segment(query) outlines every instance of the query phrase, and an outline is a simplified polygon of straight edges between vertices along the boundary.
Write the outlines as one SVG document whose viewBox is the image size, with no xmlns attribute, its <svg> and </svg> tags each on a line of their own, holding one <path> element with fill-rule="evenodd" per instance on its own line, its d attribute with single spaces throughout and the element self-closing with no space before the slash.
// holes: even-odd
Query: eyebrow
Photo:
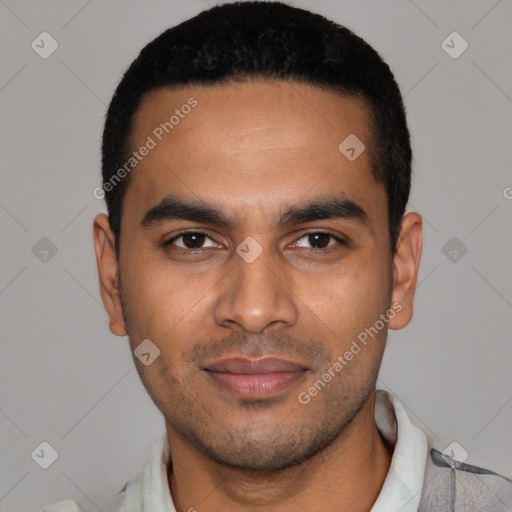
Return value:
<svg viewBox="0 0 512 512">
<path fill-rule="evenodd" d="M 236 222 L 227 216 L 213 204 L 192 200 L 184 200 L 175 196 L 167 196 L 157 205 L 149 209 L 145 214 L 141 222 L 142 227 L 148 228 L 172 220 L 186 220 L 226 228 L 232 228 L 236 227 Z M 363 227 L 369 227 L 369 216 L 363 208 L 351 200 L 345 197 L 328 197 L 293 206 L 283 211 L 276 227 L 283 227 L 296 224 L 312 222 L 320 220 L 342 219 L 350 221 Z"/>
</svg>

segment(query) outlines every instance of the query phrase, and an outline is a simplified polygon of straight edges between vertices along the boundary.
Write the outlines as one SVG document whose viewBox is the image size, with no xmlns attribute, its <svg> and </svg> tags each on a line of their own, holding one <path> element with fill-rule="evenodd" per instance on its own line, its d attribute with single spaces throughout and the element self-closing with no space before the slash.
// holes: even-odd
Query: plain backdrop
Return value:
<svg viewBox="0 0 512 512">
<path fill-rule="evenodd" d="M 64 498 L 75 498 L 85 511 L 108 510 L 111 496 L 144 466 L 154 444 L 164 430 L 164 420 L 139 381 L 126 338 L 111 336 L 99 295 L 92 241 L 92 218 L 105 207 L 92 193 L 100 183 L 100 141 L 106 108 L 123 72 L 145 44 L 167 28 L 210 6 L 205 0 L 66 0 L 0 0 L 1 67 L 0 72 L 0 221 L 1 243 L 0 272 L 0 511 L 34 511 Z M 376 0 L 372 1 L 296 0 L 292 4 L 319 12 L 350 28 L 374 46 L 390 65 L 403 92 L 414 149 L 414 177 L 410 206 L 423 216 L 425 241 L 413 322 L 401 332 L 391 331 L 378 386 L 391 390 L 404 402 L 413 420 L 443 447 L 455 441 L 469 453 L 468 462 L 488 467 L 512 477 L 512 171 L 512 30 L 512 3 L 508 1 Z M 30 455 L 44 442 L 50 443 L 59 456 L 48 469 L 42 469 Z M 46 52 L 58 43 L 55 52 L 43 59 L 31 44 L 43 38 Z M 466 43 L 468 47 L 458 58 L 452 58 Z"/>
</svg>

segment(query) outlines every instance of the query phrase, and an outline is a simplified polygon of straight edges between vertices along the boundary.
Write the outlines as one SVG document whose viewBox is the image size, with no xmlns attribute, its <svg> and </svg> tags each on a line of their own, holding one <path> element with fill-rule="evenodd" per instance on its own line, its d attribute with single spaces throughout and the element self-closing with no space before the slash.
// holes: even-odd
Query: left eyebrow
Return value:
<svg viewBox="0 0 512 512">
<path fill-rule="evenodd" d="M 159 204 L 149 209 L 145 214 L 141 222 L 142 227 L 149 227 L 171 220 L 185 220 L 227 228 L 232 228 L 236 227 L 236 221 L 225 214 L 215 206 L 211 204 L 194 200 L 186 200 L 173 196 L 167 196 Z M 328 197 L 290 207 L 283 212 L 276 226 L 281 227 L 297 224 L 313 222 L 318 220 L 341 219 L 351 221 L 367 228 L 370 224 L 368 215 L 362 207 L 345 197 Z"/>
<path fill-rule="evenodd" d="M 362 226 L 369 227 L 369 217 L 365 210 L 360 206 L 347 198 L 332 197 L 294 206 L 284 212 L 279 222 L 278 226 L 280 227 L 293 224 L 306 223 L 320 220 L 341 219 L 352 221 Z"/>
</svg>

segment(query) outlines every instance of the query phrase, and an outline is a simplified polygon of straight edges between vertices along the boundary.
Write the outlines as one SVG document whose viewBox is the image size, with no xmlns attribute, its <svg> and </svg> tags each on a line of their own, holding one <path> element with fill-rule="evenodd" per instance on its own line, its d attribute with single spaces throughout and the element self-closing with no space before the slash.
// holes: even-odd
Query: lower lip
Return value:
<svg viewBox="0 0 512 512">
<path fill-rule="evenodd" d="M 219 385 L 233 394 L 239 397 L 250 399 L 267 398 L 279 394 L 301 379 L 305 375 L 306 371 L 301 369 L 301 371 L 279 372 L 263 374 L 237 374 L 222 372 L 207 371 L 206 373 Z"/>
</svg>

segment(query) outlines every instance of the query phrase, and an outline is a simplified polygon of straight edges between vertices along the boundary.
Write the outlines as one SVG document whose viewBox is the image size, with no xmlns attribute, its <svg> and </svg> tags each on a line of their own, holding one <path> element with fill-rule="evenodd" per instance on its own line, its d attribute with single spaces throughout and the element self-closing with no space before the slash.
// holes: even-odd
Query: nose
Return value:
<svg viewBox="0 0 512 512">
<path fill-rule="evenodd" d="M 272 255 L 269 250 L 265 250 L 252 262 L 247 261 L 237 253 L 233 254 L 233 268 L 223 280 L 219 297 L 215 304 L 214 313 L 216 323 L 221 326 L 241 329 L 253 333 L 260 333 L 271 325 L 275 327 L 279 324 L 289 327 L 297 323 L 298 311 L 290 285 L 291 280 L 287 278 L 287 272 L 291 271 L 290 267 L 286 268 L 285 262 L 281 260 L 277 254 Z"/>
</svg>

